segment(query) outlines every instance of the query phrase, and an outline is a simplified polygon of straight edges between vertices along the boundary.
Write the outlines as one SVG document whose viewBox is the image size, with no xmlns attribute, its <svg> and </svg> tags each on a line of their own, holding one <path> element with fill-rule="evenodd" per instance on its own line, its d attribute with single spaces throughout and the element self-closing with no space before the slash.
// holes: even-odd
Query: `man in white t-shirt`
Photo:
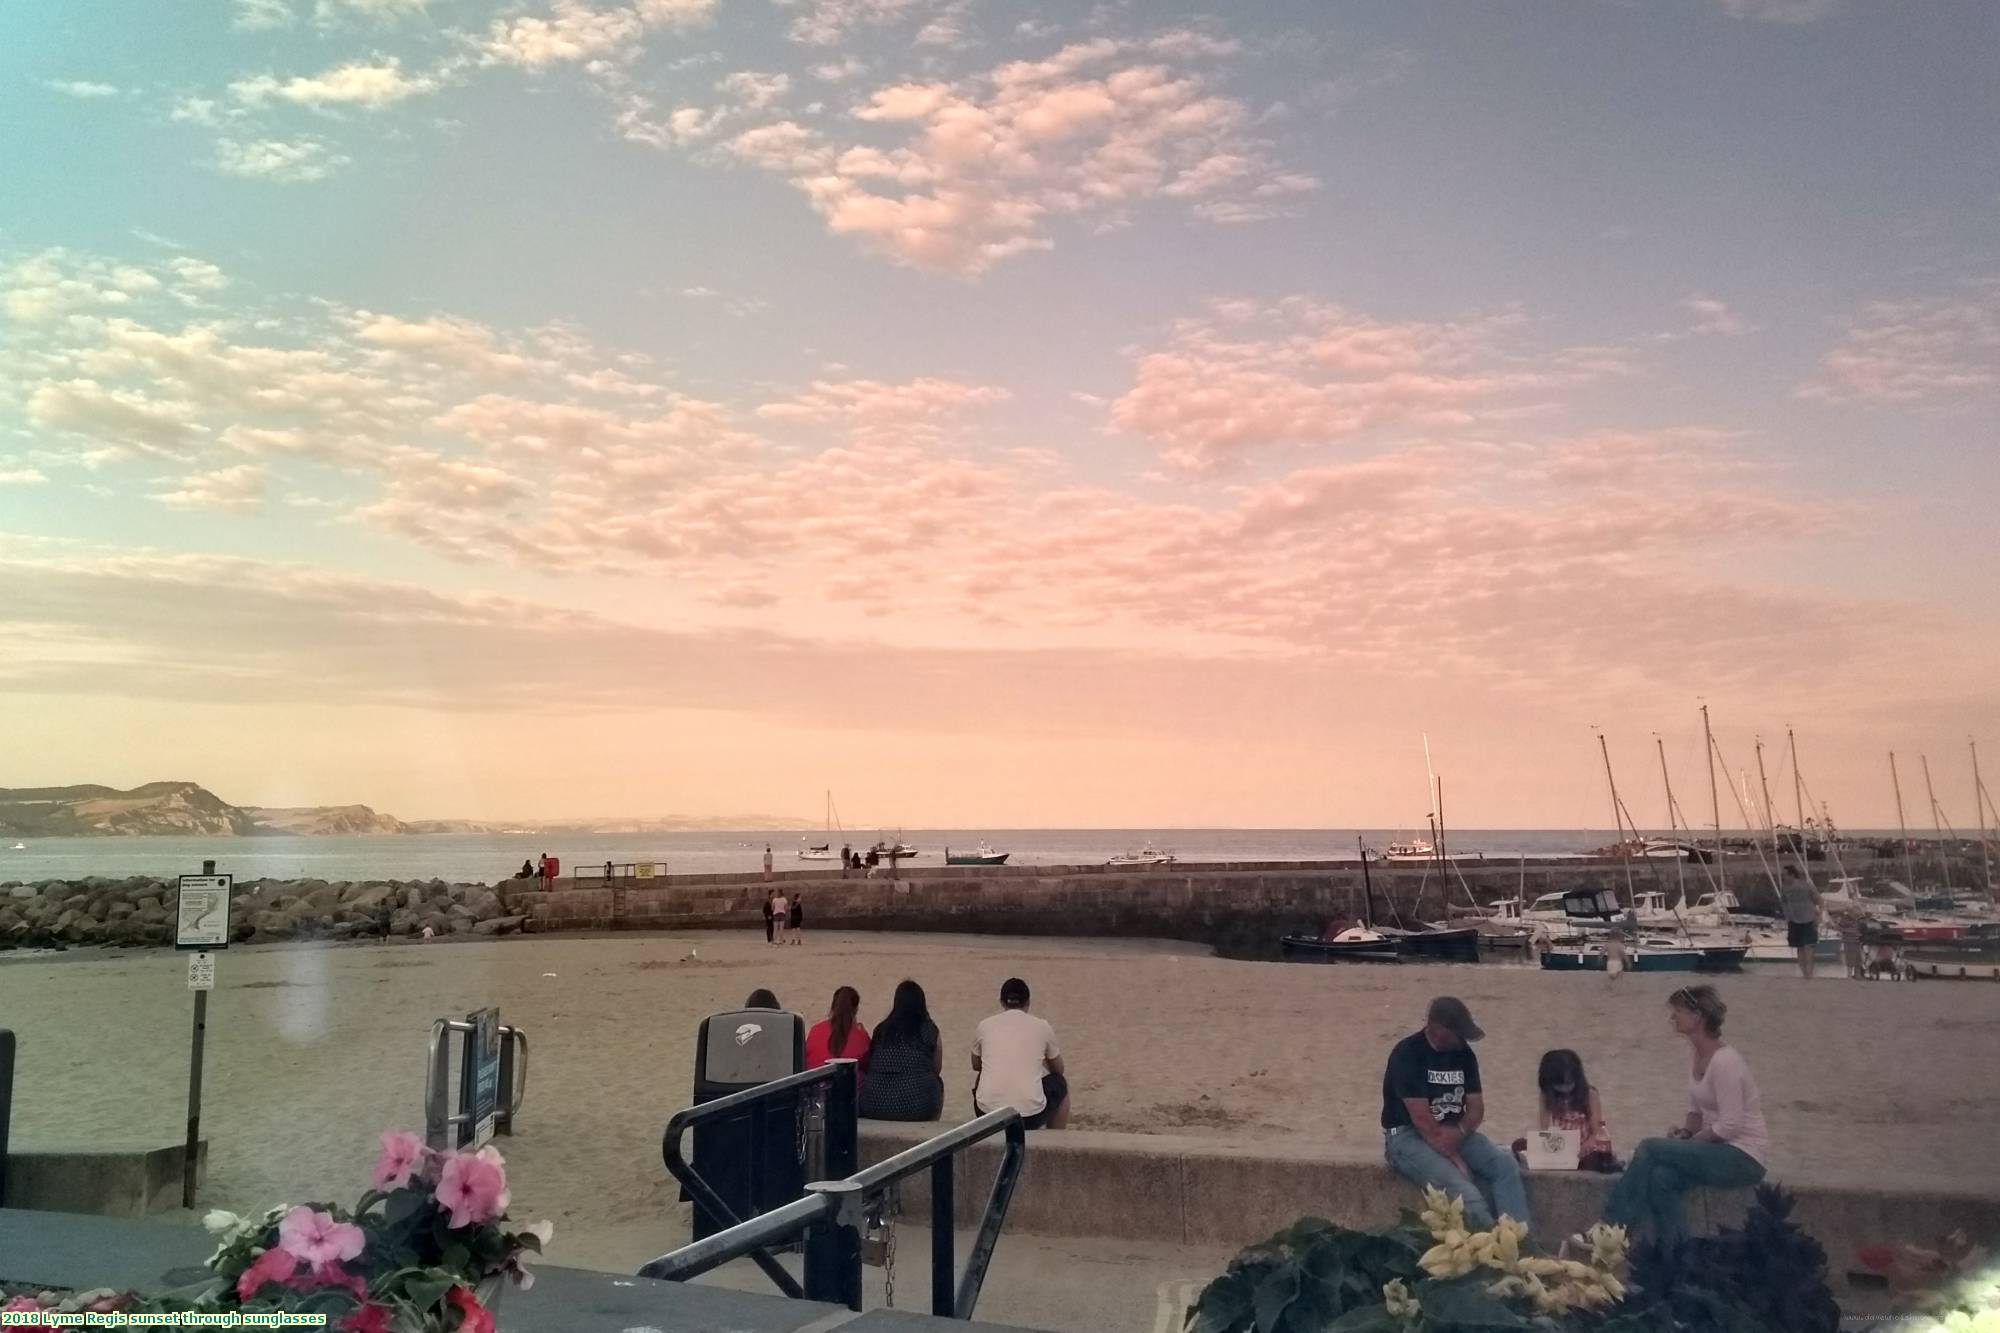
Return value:
<svg viewBox="0 0 2000 1333">
<path fill-rule="evenodd" d="M 1062 1058 L 1052 1025 L 1029 1012 L 1030 991 L 1026 981 L 1011 977 L 1000 987 L 1001 1012 L 979 1022 L 970 1056 L 975 1075 L 974 1106 L 982 1114 L 1010 1105 L 1021 1113 L 1026 1129 L 1065 1128 L 1071 1107 Z"/>
</svg>

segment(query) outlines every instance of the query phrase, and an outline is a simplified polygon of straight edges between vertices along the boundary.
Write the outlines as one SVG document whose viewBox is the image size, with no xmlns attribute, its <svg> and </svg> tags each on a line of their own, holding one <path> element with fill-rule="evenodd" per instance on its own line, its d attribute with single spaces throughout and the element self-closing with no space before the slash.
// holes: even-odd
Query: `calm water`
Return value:
<svg viewBox="0 0 2000 1333">
<path fill-rule="evenodd" d="M 780 869 L 806 868 L 796 855 L 805 842 L 800 830 L 587 835 L 469 834 L 350 836 L 75 838 L 29 840 L 25 850 L 8 850 L 13 840 L 0 841 L 0 882 L 199 873 L 204 858 L 238 878 L 317 878 L 329 880 L 415 879 L 490 882 L 506 878 L 544 852 L 560 857 L 565 866 L 649 860 L 665 862 L 665 874 L 746 872 L 758 869 L 767 842 Z M 906 830 L 901 837 L 921 852 L 907 867 L 941 866 L 945 846 L 971 851 L 982 840 L 1011 853 L 1010 864 L 1094 864 L 1147 843 L 1189 861 L 1343 859 L 1355 856 L 1357 834 L 1378 849 L 1408 833 L 1385 830 L 1070 830 Z M 1609 836 L 1592 831 L 1468 830 L 1447 836 L 1452 855 L 1573 854 L 1604 843 Z M 857 849 L 874 843 L 877 832 L 851 834 Z"/>
</svg>

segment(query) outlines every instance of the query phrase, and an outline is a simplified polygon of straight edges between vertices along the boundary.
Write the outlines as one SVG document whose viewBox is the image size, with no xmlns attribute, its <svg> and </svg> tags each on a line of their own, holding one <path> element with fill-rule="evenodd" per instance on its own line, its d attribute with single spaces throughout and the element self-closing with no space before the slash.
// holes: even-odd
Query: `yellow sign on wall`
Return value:
<svg viewBox="0 0 2000 1333">
<path fill-rule="evenodd" d="M 649 879 L 655 876 L 655 863 L 647 862 L 641 862 L 635 864 L 635 878 Z"/>
</svg>

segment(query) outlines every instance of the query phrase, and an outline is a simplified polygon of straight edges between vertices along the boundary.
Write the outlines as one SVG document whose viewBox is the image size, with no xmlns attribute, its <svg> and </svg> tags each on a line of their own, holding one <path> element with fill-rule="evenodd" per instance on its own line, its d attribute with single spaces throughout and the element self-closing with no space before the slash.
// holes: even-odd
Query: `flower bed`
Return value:
<svg viewBox="0 0 2000 1333">
<path fill-rule="evenodd" d="M 507 1224 L 508 1195 L 503 1158 L 490 1146 L 471 1152 L 433 1152 L 414 1134 L 386 1131 L 370 1188 L 350 1210 L 335 1204 L 280 1205 L 254 1218 L 214 1210 L 203 1221 L 219 1243 L 206 1265 L 215 1276 L 189 1289 L 147 1295 L 103 1289 L 78 1293 L 12 1292 L 0 1310 L 15 1315 L 42 1312 L 44 1327 L 83 1322 L 57 1316 L 114 1313 L 231 1312 L 324 1315 L 326 1326 L 348 1333 L 494 1333 L 491 1306 L 505 1278 L 524 1288 L 533 1282 L 526 1263 L 553 1235 L 546 1221 L 515 1230 Z"/>
</svg>

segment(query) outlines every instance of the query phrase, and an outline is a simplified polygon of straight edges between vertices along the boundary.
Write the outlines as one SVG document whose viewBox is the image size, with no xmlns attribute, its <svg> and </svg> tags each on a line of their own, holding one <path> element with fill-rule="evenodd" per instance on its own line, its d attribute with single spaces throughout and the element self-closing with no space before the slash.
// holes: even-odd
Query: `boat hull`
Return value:
<svg viewBox="0 0 2000 1333">
<path fill-rule="evenodd" d="M 1011 853 L 997 853 L 988 855 L 965 854 L 967 855 L 951 854 L 946 857 L 946 865 L 1004 865 Z"/>
<path fill-rule="evenodd" d="M 1416 931 L 1406 933 L 1385 931 L 1400 954 L 1405 957 L 1425 961 L 1477 962 L 1479 953 L 1480 932 L 1473 926 L 1438 930 Z"/>
<path fill-rule="evenodd" d="M 1677 951 L 1637 952 L 1626 958 L 1625 970 L 1632 972 L 1692 972 L 1700 970 L 1703 950 L 1681 950 Z M 1607 971 L 1607 960 L 1604 953 L 1592 950 L 1552 949 L 1542 954 L 1541 965 L 1545 970 L 1562 971 Z"/>
</svg>

